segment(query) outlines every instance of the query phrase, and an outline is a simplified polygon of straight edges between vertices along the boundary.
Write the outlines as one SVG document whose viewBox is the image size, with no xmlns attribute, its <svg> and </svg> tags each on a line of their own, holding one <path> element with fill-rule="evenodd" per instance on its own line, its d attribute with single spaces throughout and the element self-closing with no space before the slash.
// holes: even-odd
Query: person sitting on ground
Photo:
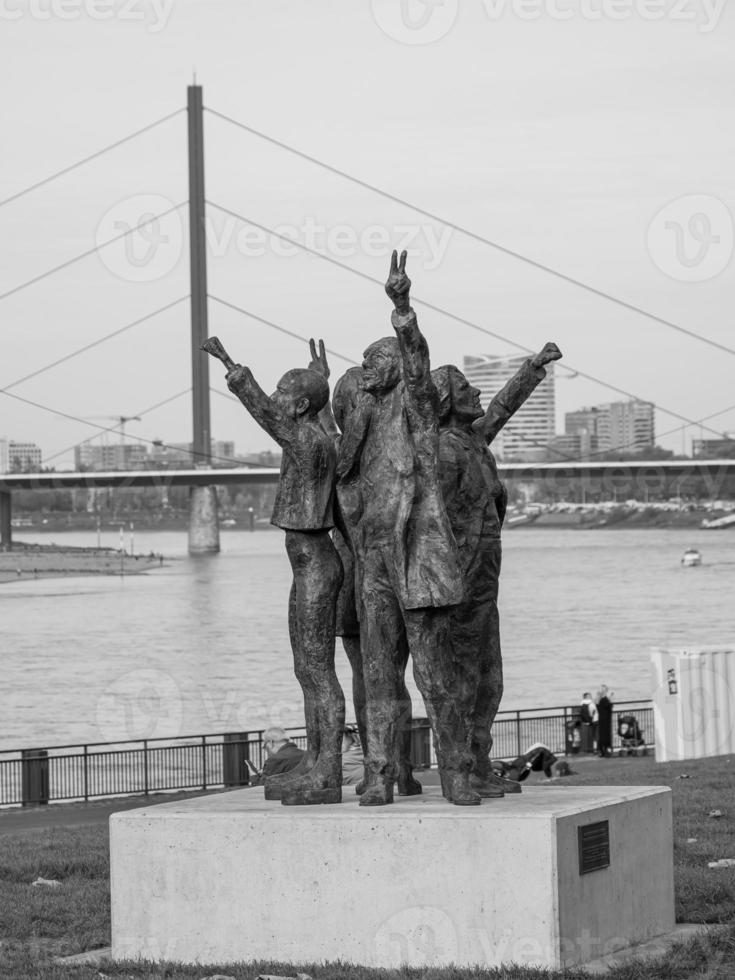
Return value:
<svg viewBox="0 0 735 980">
<path fill-rule="evenodd" d="M 265 731 L 263 737 L 263 745 L 267 757 L 262 771 L 258 771 L 249 762 L 248 764 L 253 774 L 250 785 L 261 785 L 266 777 L 288 772 L 294 769 L 305 755 L 305 751 L 289 739 L 284 729 L 278 726 L 273 726 Z"/>
<path fill-rule="evenodd" d="M 364 759 L 359 734 L 356 728 L 347 725 L 343 730 L 342 749 L 342 785 L 352 785 L 357 786 L 364 778 Z"/>
<path fill-rule="evenodd" d="M 500 773 L 503 777 L 512 781 L 520 782 L 526 779 L 531 771 L 543 771 L 547 779 L 552 777 L 551 767 L 557 762 L 557 758 L 544 743 L 536 743 L 530 746 L 524 754 L 519 756 L 510 763 L 499 762 Z"/>
</svg>

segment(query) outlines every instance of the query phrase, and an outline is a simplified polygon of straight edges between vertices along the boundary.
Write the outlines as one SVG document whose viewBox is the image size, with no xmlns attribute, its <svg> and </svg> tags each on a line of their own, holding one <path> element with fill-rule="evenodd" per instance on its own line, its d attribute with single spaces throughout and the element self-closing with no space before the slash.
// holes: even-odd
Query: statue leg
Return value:
<svg viewBox="0 0 735 980">
<path fill-rule="evenodd" d="M 405 683 L 405 673 L 409 657 L 408 644 L 405 629 L 402 629 L 398 651 L 399 679 L 400 683 L 399 696 L 399 703 L 397 761 L 398 768 L 397 779 L 398 794 L 402 796 L 418 795 L 422 794 L 422 786 L 413 776 L 413 767 L 411 761 L 411 751 L 412 705 L 411 698 Z"/>
<path fill-rule="evenodd" d="M 400 707 L 399 699 L 401 670 L 398 650 L 399 640 L 404 628 L 400 605 L 394 592 L 381 552 L 366 553 L 362 586 L 361 625 L 362 654 L 366 699 L 367 739 L 366 774 L 367 784 L 360 798 L 360 806 L 382 805 L 393 802 L 393 785 L 397 776 L 396 745 Z"/>
<path fill-rule="evenodd" d="M 501 556 L 500 540 L 494 542 L 483 557 L 486 587 L 481 594 L 475 596 L 470 604 L 474 621 L 472 628 L 476 638 L 473 648 L 476 665 L 476 693 L 472 710 L 473 723 L 471 747 L 475 762 L 472 783 L 473 787 L 483 794 L 484 789 L 500 788 L 506 793 L 521 793 L 521 786 L 519 782 L 504 779 L 493 771 L 489 760 L 493 742 L 492 727 L 501 701 L 503 690 L 503 673 L 497 601 Z"/>
<path fill-rule="evenodd" d="M 367 753 L 366 702 L 366 698 L 360 639 L 359 635 L 342 635 L 342 643 L 352 670 L 352 697 L 358 731 L 363 755 Z"/>
<path fill-rule="evenodd" d="M 502 697 L 503 687 L 503 675 L 498 624 L 497 604 L 491 599 L 482 610 L 486 628 L 483 632 L 483 642 L 478 648 L 478 678 L 474 710 L 474 722 L 472 736 L 472 751 L 475 758 L 475 771 L 480 775 L 487 775 L 490 770 L 490 757 L 493 741 L 491 730 Z"/>
<path fill-rule="evenodd" d="M 415 679 L 423 698 L 432 728 L 443 791 L 446 798 L 457 805 L 478 805 L 482 798 L 470 787 L 470 775 L 474 761 L 470 750 L 471 724 L 465 712 L 469 697 L 467 692 L 458 690 L 458 681 L 453 670 L 450 611 L 445 609 L 418 609 L 405 612 L 409 648 L 413 659 Z"/>
<path fill-rule="evenodd" d="M 333 538 L 344 572 L 342 586 L 338 595 L 336 617 L 336 632 L 342 639 L 342 644 L 350 664 L 352 677 L 352 699 L 363 757 L 367 756 L 367 735 L 365 705 L 366 700 L 360 639 L 360 630 L 356 605 L 356 571 L 354 555 L 342 535 L 337 533 Z M 356 787 L 358 795 L 363 792 L 367 780 L 363 777 Z"/>
<path fill-rule="evenodd" d="M 277 774 L 266 778 L 264 793 L 266 800 L 280 800 L 283 788 L 287 782 L 309 771 L 314 765 L 319 754 L 320 738 L 317 716 L 317 693 L 305 660 L 300 628 L 297 599 L 297 583 L 294 577 L 289 595 L 288 618 L 289 634 L 294 663 L 294 673 L 303 693 L 305 723 L 307 738 L 307 752 L 295 768 L 286 773 Z"/>
<path fill-rule="evenodd" d="M 284 782 L 280 800 L 287 805 L 341 802 L 341 745 L 344 722 L 344 699 L 334 668 L 335 634 L 335 603 L 342 576 L 342 567 L 327 532 L 301 532 L 289 531 L 286 535 L 286 546 L 294 574 L 295 593 L 294 606 L 300 657 L 306 688 L 314 693 L 314 708 L 319 747 L 315 765 L 306 773 Z"/>
<path fill-rule="evenodd" d="M 294 672 L 303 692 L 305 723 L 307 738 L 307 755 L 310 760 L 309 769 L 318 755 L 320 743 L 316 711 L 316 693 L 310 673 L 307 669 L 303 652 L 303 644 L 300 633 L 299 618 L 297 602 L 297 587 L 295 579 L 290 590 L 288 619 L 290 640 L 294 659 Z"/>
</svg>

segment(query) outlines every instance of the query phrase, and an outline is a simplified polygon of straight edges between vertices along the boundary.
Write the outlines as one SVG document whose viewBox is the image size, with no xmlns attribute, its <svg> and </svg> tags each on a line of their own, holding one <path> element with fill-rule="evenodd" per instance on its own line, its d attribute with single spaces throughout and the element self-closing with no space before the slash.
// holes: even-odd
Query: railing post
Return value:
<svg viewBox="0 0 735 980">
<path fill-rule="evenodd" d="M 84 778 L 84 799 L 87 803 L 89 798 L 88 781 L 88 747 L 85 743 L 84 748 L 84 770 L 83 774 Z"/>
<path fill-rule="evenodd" d="M 147 740 L 143 740 L 143 750 L 144 754 L 143 758 L 144 768 L 144 795 L 149 795 L 149 774 L 148 751 L 148 744 Z"/>
<path fill-rule="evenodd" d="M 12 499 L 10 491 L 0 490 L 0 550 L 10 551 L 12 548 L 12 527 L 11 523 L 12 511 Z"/>
<path fill-rule="evenodd" d="M 205 790 L 207 789 L 206 763 L 206 736 L 201 736 L 202 760 L 202 789 Z"/>
<path fill-rule="evenodd" d="M 520 724 L 521 720 L 520 715 L 520 710 L 516 710 L 516 734 L 517 752 L 517 756 L 520 756 L 522 754 L 521 745 L 521 733 Z"/>
</svg>

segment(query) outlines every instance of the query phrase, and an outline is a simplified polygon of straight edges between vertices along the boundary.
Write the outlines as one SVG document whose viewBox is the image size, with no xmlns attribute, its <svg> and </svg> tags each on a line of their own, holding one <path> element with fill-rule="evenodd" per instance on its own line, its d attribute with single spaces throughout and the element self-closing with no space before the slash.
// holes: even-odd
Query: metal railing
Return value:
<svg viewBox="0 0 735 980">
<path fill-rule="evenodd" d="M 224 733 L 112 743 L 93 743 L 0 752 L 0 806 L 90 799 L 94 798 L 248 785 L 248 759 L 260 770 L 265 760 L 261 730 L 240 733 Z M 536 742 L 544 743 L 557 755 L 572 753 L 571 729 L 579 714 L 579 707 L 563 706 L 499 712 L 493 727 L 493 758 L 513 759 Z M 613 712 L 613 751 L 619 750 L 621 741 L 617 734 L 618 718 L 624 714 L 635 714 L 646 745 L 653 746 L 653 709 L 650 700 L 618 703 Z M 412 755 L 415 767 L 429 767 L 437 764 L 428 720 L 416 717 L 413 722 Z M 302 748 L 306 743 L 304 728 L 289 729 L 290 737 Z"/>
</svg>

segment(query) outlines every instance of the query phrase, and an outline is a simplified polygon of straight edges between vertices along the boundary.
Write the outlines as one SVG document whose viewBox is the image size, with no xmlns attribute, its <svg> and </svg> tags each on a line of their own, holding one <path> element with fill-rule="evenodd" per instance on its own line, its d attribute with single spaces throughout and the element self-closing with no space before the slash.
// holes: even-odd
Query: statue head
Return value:
<svg viewBox="0 0 735 980">
<path fill-rule="evenodd" d="M 463 373 L 453 365 L 444 365 L 431 372 L 431 376 L 437 390 L 439 398 L 439 418 L 440 424 L 446 424 L 449 419 L 462 424 L 470 425 L 484 414 L 480 399 L 480 390 L 469 383 Z"/>
<path fill-rule="evenodd" d="M 302 416 L 315 417 L 327 403 L 329 399 L 329 388 L 327 380 L 318 372 L 308 369 L 294 369 L 289 371 L 280 379 L 274 392 L 271 397 L 279 409 L 291 419 L 296 419 Z"/>
<path fill-rule="evenodd" d="M 363 356 L 362 373 L 363 388 L 367 391 L 376 392 L 389 391 L 397 385 L 401 378 L 401 356 L 398 341 L 395 337 L 386 337 L 372 343 L 365 351 Z"/>
<path fill-rule="evenodd" d="M 340 430 L 344 433 L 346 421 L 354 410 L 362 390 L 363 371 L 362 367 L 351 367 L 336 382 L 332 395 L 332 407 L 335 420 Z"/>
</svg>

